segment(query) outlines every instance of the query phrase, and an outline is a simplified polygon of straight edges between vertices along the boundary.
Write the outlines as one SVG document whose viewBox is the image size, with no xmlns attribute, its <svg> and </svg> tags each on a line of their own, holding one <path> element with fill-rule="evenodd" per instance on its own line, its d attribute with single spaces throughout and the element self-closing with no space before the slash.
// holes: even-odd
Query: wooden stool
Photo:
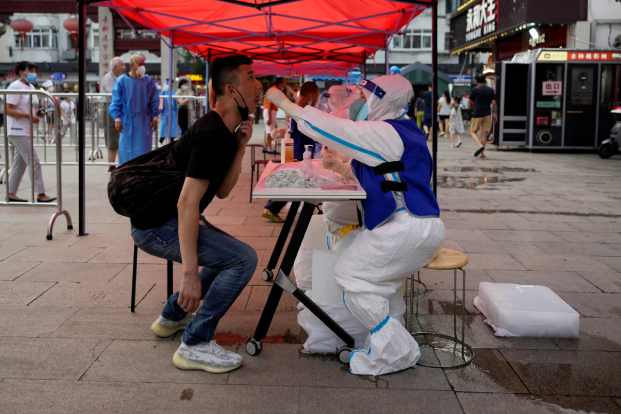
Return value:
<svg viewBox="0 0 621 414">
<path fill-rule="evenodd" d="M 427 347 L 433 350 L 439 360 L 438 364 L 419 362 L 418 365 L 435 368 L 456 368 L 463 367 L 471 363 L 474 356 L 473 348 L 465 343 L 465 320 L 466 309 L 465 305 L 466 281 L 466 273 L 465 268 L 469 260 L 467 254 L 451 249 L 441 248 L 424 268 L 430 270 L 436 270 L 453 271 L 453 336 L 432 332 L 416 331 L 412 333 L 421 347 Z M 418 298 L 428 291 L 421 279 L 419 270 L 416 275 L 412 275 L 406 282 L 406 325 L 408 329 L 409 316 L 413 314 L 418 321 Z M 457 332 L 457 311 L 458 307 L 457 290 L 457 274 L 458 270 L 462 276 L 461 305 L 461 336 Z M 440 354 L 450 354 L 450 361 L 445 363 Z M 416 292 L 415 283 L 424 287 L 422 294 Z M 416 310 L 412 309 L 414 299 L 416 303 Z"/>
</svg>

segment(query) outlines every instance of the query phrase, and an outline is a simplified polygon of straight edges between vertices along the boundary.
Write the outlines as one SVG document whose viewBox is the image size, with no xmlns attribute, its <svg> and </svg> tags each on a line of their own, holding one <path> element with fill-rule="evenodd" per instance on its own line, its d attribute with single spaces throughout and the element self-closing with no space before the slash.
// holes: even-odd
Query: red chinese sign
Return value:
<svg viewBox="0 0 621 414">
<path fill-rule="evenodd" d="M 593 61 L 604 62 L 608 61 L 621 60 L 621 53 L 608 51 L 602 52 L 585 51 L 583 52 L 569 52 L 568 56 L 570 61 Z"/>
</svg>

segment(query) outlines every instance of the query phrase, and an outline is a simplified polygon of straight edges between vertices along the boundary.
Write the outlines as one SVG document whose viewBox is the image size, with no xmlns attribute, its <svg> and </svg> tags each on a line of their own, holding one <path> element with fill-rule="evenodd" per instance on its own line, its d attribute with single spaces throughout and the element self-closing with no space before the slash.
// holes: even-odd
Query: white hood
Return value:
<svg viewBox="0 0 621 414">
<path fill-rule="evenodd" d="M 401 75 L 383 75 L 372 80 L 371 82 L 376 85 L 384 91 L 384 93 L 374 93 L 363 86 L 363 90 L 367 99 L 368 110 L 369 110 L 368 120 L 374 121 L 400 118 L 407 111 L 407 107 L 413 96 L 413 89 L 411 84 L 406 78 Z M 365 81 L 360 83 L 363 85 Z"/>
</svg>

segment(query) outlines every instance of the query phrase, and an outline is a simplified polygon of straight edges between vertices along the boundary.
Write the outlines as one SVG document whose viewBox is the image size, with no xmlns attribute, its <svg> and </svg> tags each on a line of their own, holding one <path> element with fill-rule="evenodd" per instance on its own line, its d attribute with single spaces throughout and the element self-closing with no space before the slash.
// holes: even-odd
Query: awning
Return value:
<svg viewBox="0 0 621 414">
<path fill-rule="evenodd" d="M 407 78 L 413 85 L 430 85 L 432 82 L 433 71 L 430 65 L 419 63 L 415 63 L 402 68 L 401 69 L 401 75 Z M 450 82 L 449 76 L 443 72 L 438 71 L 438 78 L 440 90 L 445 90 Z"/>
</svg>

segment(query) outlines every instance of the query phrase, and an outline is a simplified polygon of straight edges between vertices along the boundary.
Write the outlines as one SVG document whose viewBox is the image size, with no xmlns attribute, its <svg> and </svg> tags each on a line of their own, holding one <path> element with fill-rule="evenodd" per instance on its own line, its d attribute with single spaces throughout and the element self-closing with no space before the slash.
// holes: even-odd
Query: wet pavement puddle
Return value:
<svg viewBox="0 0 621 414">
<path fill-rule="evenodd" d="M 438 176 L 438 185 L 442 188 L 450 188 L 471 189 L 494 190 L 500 189 L 496 184 L 503 184 L 526 181 L 527 176 L 504 176 L 504 174 L 529 174 L 538 172 L 537 170 L 529 168 L 509 167 L 497 167 L 454 166 L 441 169 L 445 173 L 456 173 L 456 175 L 449 174 L 447 175 L 443 174 Z M 473 175 L 466 175 L 471 172 Z"/>
</svg>

